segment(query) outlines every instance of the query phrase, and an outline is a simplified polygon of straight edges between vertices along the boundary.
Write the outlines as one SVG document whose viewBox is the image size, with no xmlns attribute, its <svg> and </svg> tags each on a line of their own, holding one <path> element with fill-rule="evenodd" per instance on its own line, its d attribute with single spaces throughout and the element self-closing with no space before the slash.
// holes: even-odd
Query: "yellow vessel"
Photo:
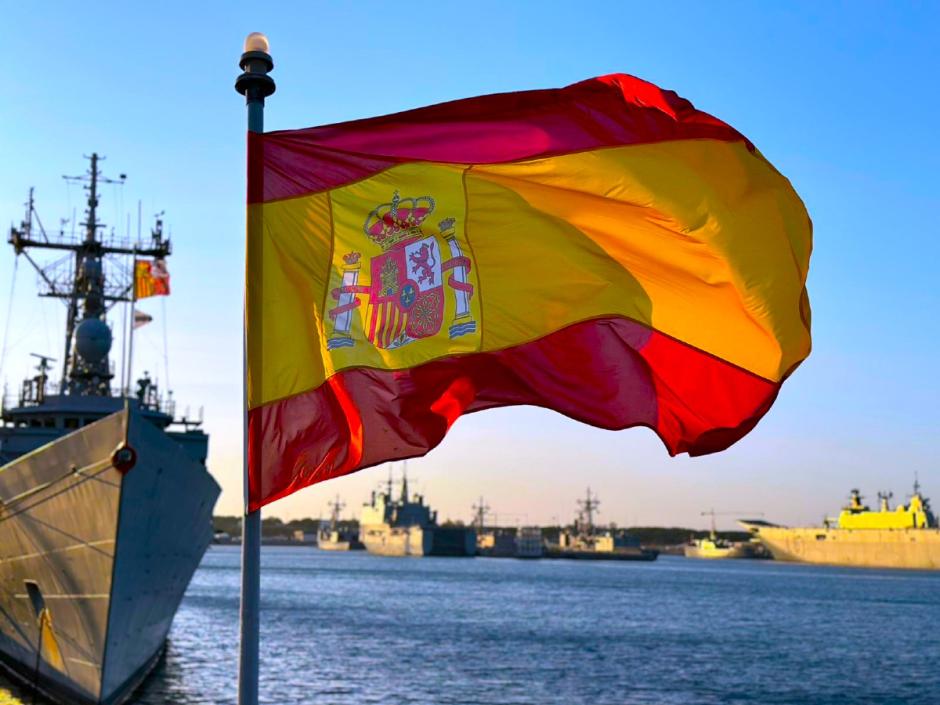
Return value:
<svg viewBox="0 0 940 705">
<path fill-rule="evenodd" d="M 823 527 L 789 528 L 755 520 L 743 520 L 739 522 L 756 535 L 777 560 L 861 567 L 940 570 L 940 529 L 927 501 L 921 494 L 917 482 L 908 505 L 900 505 L 893 510 L 889 505 L 891 495 L 879 493 L 880 507 L 876 512 L 864 504 L 858 490 L 852 490 L 849 505 L 842 509 L 837 520 L 826 520 Z"/>
<path fill-rule="evenodd" d="M 751 542 L 733 542 L 718 537 L 713 531 L 708 538 L 697 539 L 684 546 L 684 555 L 687 557 L 705 559 L 736 559 L 755 558 L 759 557 L 758 546 Z"/>
<path fill-rule="evenodd" d="M 765 558 L 769 557 L 758 540 L 752 538 L 750 542 L 733 541 L 719 537 L 716 524 L 716 514 L 732 514 L 732 512 L 717 512 L 712 508 L 711 510 L 702 512 L 702 516 L 711 516 L 710 534 L 707 538 L 693 539 L 683 547 L 685 557 L 704 559 L 742 559 Z"/>
</svg>

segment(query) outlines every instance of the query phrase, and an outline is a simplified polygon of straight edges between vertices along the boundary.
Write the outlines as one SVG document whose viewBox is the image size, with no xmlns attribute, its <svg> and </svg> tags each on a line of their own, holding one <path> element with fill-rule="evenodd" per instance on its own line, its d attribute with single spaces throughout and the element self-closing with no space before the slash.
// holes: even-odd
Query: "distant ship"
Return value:
<svg viewBox="0 0 940 705">
<path fill-rule="evenodd" d="M 710 559 L 749 559 L 759 557 L 759 547 L 751 542 L 740 542 L 730 541 L 719 537 L 713 530 L 708 537 L 694 540 L 683 547 L 684 555 L 691 558 Z"/>
<path fill-rule="evenodd" d="M 24 382 L 14 406 L 4 400 L 0 424 L 0 650 L 0 663 L 11 675 L 54 702 L 70 705 L 114 705 L 125 702 L 158 661 L 177 608 L 212 536 L 211 514 L 220 489 L 205 467 L 209 439 L 196 422 L 176 417 L 172 401 L 165 401 L 150 378 L 139 380 L 135 396 L 126 389 L 112 389 L 114 374 L 109 358 L 113 338 L 106 316 L 112 305 L 131 300 L 124 259 L 141 256 L 161 260 L 171 252 L 159 218 L 149 243 L 120 242 L 104 236 L 96 216 L 100 174 L 95 153 L 87 177 L 88 207 L 81 235 L 47 234 L 34 214 L 32 191 L 23 224 L 11 230 L 10 241 L 18 254 L 37 249 L 55 250 L 66 257 L 42 269 L 27 255 L 39 272 L 45 295 L 64 299 L 67 307 L 65 353 L 61 382 L 50 390 L 51 357 L 39 356 L 38 374 Z"/>
<path fill-rule="evenodd" d="M 370 553 L 387 556 L 474 556 L 476 552 L 476 533 L 473 528 L 460 526 L 440 526 L 437 522 L 437 514 L 424 504 L 424 498 L 420 495 L 409 496 L 407 474 L 403 473 L 401 496 L 397 501 L 393 497 L 393 481 L 390 473 L 386 492 L 373 492 L 369 503 L 363 506 L 360 522 L 360 539 Z"/>
<path fill-rule="evenodd" d="M 486 527 L 485 522 L 486 517 L 490 510 L 481 496 L 477 504 L 473 504 L 474 518 L 473 524 L 476 534 L 477 554 L 484 557 L 501 558 L 521 558 L 530 559 L 543 557 L 544 549 L 544 543 L 541 527 L 537 526 L 522 526 L 515 528 Z"/>
<path fill-rule="evenodd" d="M 716 527 L 715 517 L 717 513 L 713 510 L 701 514 L 711 516 L 711 527 L 708 537 L 693 539 L 683 547 L 684 555 L 689 558 L 708 559 L 743 559 L 764 558 L 768 557 L 760 543 L 755 539 L 748 541 L 731 541 L 719 536 Z"/>
<path fill-rule="evenodd" d="M 345 505 L 338 496 L 330 504 L 331 515 L 328 526 L 321 526 L 318 532 L 318 547 L 323 550 L 338 551 L 361 550 L 365 548 L 359 539 L 358 532 L 342 524 L 340 517 L 341 512 Z"/>
<path fill-rule="evenodd" d="M 849 504 L 840 513 L 836 520 L 827 520 L 822 527 L 789 528 L 755 520 L 740 520 L 742 525 L 752 531 L 769 550 L 777 560 L 860 567 L 940 570 L 940 529 L 927 499 L 921 495 L 919 485 L 916 481 L 909 504 L 890 509 L 890 493 L 879 493 L 880 506 L 877 512 L 865 505 L 858 490 L 851 491 Z"/>
<path fill-rule="evenodd" d="M 588 487 L 585 500 L 578 500 L 579 509 L 573 528 L 560 532 L 558 544 L 548 546 L 542 556 L 546 558 L 592 560 L 610 560 L 653 561 L 659 556 L 658 550 L 642 548 L 638 540 L 624 533 L 611 530 L 599 530 L 594 524 L 593 518 L 598 509 L 600 503 L 596 495 L 593 495 Z"/>
</svg>

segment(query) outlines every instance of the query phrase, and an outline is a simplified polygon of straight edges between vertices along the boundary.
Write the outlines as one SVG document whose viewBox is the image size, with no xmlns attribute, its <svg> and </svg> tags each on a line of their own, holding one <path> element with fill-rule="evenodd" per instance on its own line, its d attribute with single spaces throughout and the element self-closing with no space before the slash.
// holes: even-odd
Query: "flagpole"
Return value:
<svg viewBox="0 0 940 705">
<path fill-rule="evenodd" d="M 258 705 L 259 683 L 259 623 L 261 518 L 260 510 L 249 511 L 247 359 L 247 330 L 243 315 L 243 454 L 244 508 L 242 538 L 242 576 L 240 618 L 239 705 Z M 274 81 L 267 74 L 274 68 L 267 39 L 263 34 L 255 32 L 247 36 L 239 64 L 243 71 L 236 81 L 235 90 L 246 97 L 248 132 L 263 133 L 264 99 L 275 91 Z M 249 153 L 249 178 L 256 178 L 251 172 L 253 167 Z M 248 230 L 247 239 L 258 235 Z M 247 228 L 253 228 L 250 219 Z M 246 255 L 249 243 L 246 239 Z"/>
<path fill-rule="evenodd" d="M 135 244 L 133 249 L 132 262 L 132 287 L 130 310 L 130 329 L 128 335 L 128 345 L 126 367 L 126 396 L 131 397 L 133 353 L 133 347 L 135 323 L 135 312 L 137 297 L 137 244 Z M 139 227 L 138 229 L 138 244 L 139 242 Z"/>
</svg>

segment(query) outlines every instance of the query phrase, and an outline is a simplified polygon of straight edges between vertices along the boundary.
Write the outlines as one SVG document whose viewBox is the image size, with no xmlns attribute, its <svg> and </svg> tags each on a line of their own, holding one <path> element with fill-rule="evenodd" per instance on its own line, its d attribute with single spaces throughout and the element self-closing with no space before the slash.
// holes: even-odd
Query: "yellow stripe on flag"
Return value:
<svg viewBox="0 0 940 705">
<path fill-rule="evenodd" d="M 250 325 L 264 327 L 251 335 L 249 404 L 252 408 L 317 387 L 336 371 L 356 367 L 403 370 L 446 355 L 499 350 L 532 341 L 577 322 L 612 314 L 628 317 L 776 383 L 809 349 L 808 306 L 796 307 L 785 302 L 799 301 L 809 261 L 810 222 L 786 181 L 764 159 L 740 142 L 688 140 L 593 150 L 517 163 L 495 165 L 405 164 L 329 192 L 249 207 L 249 218 L 263 218 L 263 238 L 250 244 L 256 269 L 248 273 Z M 443 260 L 461 251 L 472 263 L 465 282 L 473 288 L 467 319 L 477 324 L 471 329 L 448 317 L 438 333 L 418 344 L 391 349 L 362 344 L 330 348 L 344 275 L 354 272 L 359 287 L 372 287 L 372 263 L 387 263 L 387 250 L 368 237 L 363 228 L 371 211 L 397 193 L 403 198 L 433 197 L 434 211 L 421 225 L 422 236 L 434 234 Z M 350 313 L 348 335 L 355 341 L 367 340 L 370 294 L 357 294 L 360 305 Z M 455 310 L 456 288 L 443 285 L 445 317 Z M 466 332 L 450 338 L 449 325 Z M 768 231 L 784 234 L 776 239 L 762 236 Z"/>
</svg>

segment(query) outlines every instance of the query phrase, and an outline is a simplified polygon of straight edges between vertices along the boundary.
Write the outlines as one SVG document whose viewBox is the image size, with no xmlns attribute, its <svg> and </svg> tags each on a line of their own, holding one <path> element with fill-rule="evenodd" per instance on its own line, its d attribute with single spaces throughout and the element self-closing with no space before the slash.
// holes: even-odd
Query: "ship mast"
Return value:
<svg viewBox="0 0 940 705">
<path fill-rule="evenodd" d="M 338 525 L 342 509 L 345 507 L 345 503 L 341 502 L 340 496 L 337 494 L 334 501 L 328 504 L 331 511 L 330 528 L 332 532 L 338 530 Z"/>
<path fill-rule="evenodd" d="M 473 523 L 476 528 L 478 535 L 482 536 L 484 532 L 486 515 L 490 513 L 491 508 L 486 504 L 482 495 L 479 499 L 478 503 L 474 504 L 472 508 L 474 513 L 474 519 Z"/>
<path fill-rule="evenodd" d="M 408 489 L 407 466 L 407 460 L 403 461 L 402 479 L 402 483 L 401 502 L 403 505 L 408 503 Z"/>
<path fill-rule="evenodd" d="M 67 314 L 60 393 L 87 396 L 111 396 L 111 370 L 109 356 L 113 341 L 111 331 L 105 320 L 106 313 L 116 302 L 131 302 L 132 283 L 108 283 L 103 259 L 108 255 L 147 256 L 162 259 L 171 253 L 171 243 L 162 236 L 162 223 L 158 220 L 148 247 L 117 241 L 113 237 L 106 243 L 98 234 L 105 226 L 97 218 L 99 184 L 123 184 L 127 176 L 121 174 L 118 179 L 103 177 L 98 164 L 103 158 L 94 152 L 89 158 L 91 167 L 84 176 L 64 177 L 68 182 L 82 182 L 88 195 L 83 239 L 68 238 L 63 231 L 50 239 L 39 221 L 41 240 L 36 238 L 33 229 L 34 203 L 31 188 L 27 216 L 19 228 L 11 228 L 9 241 L 18 255 L 23 254 L 39 274 L 46 290 L 40 296 L 63 299 L 67 307 Z M 55 250 L 72 253 L 72 267 L 65 269 L 58 263 L 42 267 L 29 255 L 32 249 Z"/>
<path fill-rule="evenodd" d="M 579 507 L 578 517 L 579 515 L 580 533 L 587 538 L 593 538 L 594 534 L 594 515 L 597 511 L 600 503 L 596 494 L 592 495 L 590 488 L 588 486 L 585 499 L 576 501 Z"/>
</svg>

